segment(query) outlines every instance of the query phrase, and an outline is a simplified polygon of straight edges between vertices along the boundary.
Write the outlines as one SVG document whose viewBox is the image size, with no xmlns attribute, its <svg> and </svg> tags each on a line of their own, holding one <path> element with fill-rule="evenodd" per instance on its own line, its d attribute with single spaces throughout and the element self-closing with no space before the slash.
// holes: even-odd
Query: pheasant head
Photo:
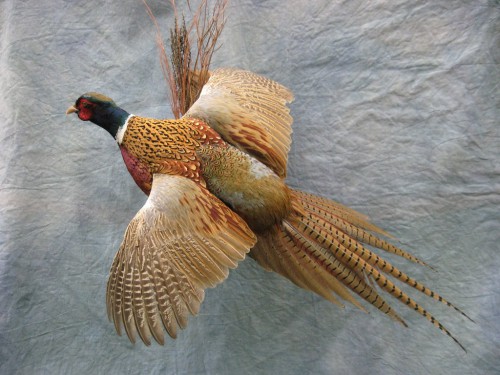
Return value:
<svg viewBox="0 0 500 375">
<path fill-rule="evenodd" d="M 115 139 L 119 128 L 123 126 L 129 116 L 129 113 L 117 106 L 112 99 L 104 95 L 94 92 L 90 92 L 82 95 L 77 99 L 74 105 L 70 106 L 66 112 L 66 114 L 76 113 L 82 121 L 90 121 L 108 131 Z"/>
</svg>

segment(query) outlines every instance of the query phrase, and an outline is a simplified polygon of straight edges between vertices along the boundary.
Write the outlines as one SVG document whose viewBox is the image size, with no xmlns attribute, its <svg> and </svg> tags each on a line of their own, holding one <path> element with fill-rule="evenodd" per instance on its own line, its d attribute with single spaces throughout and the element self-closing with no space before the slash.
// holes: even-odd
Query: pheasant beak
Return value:
<svg viewBox="0 0 500 375">
<path fill-rule="evenodd" d="M 72 113 L 78 112 L 78 109 L 73 105 L 71 106 L 67 109 L 66 114 L 68 115 Z"/>
</svg>

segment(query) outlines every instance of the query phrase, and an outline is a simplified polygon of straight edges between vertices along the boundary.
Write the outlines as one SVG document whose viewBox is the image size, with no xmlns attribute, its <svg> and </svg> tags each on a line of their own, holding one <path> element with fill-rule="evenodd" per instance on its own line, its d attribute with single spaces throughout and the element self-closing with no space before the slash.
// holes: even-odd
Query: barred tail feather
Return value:
<svg viewBox="0 0 500 375">
<path fill-rule="evenodd" d="M 306 210 L 307 214 L 303 216 L 299 225 L 305 231 L 309 230 L 316 235 L 322 238 L 324 242 L 332 252 L 341 258 L 346 257 L 359 257 L 365 261 L 369 266 L 375 267 L 375 271 L 379 270 L 394 277 L 400 281 L 418 290 L 428 296 L 454 309 L 469 320 L 473 320 L 462 311 L 437 293 L 428 288 L 423 284 L 414 279 L 374 253 L 364 246 L 354 238 L 350 236 L 348 231 L 344 231 L 335 224 L 335 218 L 333 217 L 329 220 L 313 211 Z M 378 248 L 377 243 L 380 245 L 386 244 L 386 241 L 379 240 L 368 244 Z M 421 264 L 425 264 L 409 254 L 405 252 L 403 252 L 409 255 L 404 258 L 411 260 L 415 259 Z M 372 239 L 377 237 L 371 235 Z"/>
<path fill-rule="evenodd" d="M 416 289 L 426 295 L 454 309 L 464 316 L 471 320 L 466 314 L 425 285 L 404 273 L 369 249 L 364 245 L 369 245 L 401 256 L 411 261 L 425 265 L 423 261 L 379 238 L 371 232 L 387 235 L 384 231 L 369 223 L 366 217 L 346 207 L 326 199 L 302 192 L 291 190 L 292 210 L 288 217 L 267 232 L 260 234 L 257 244 L 251 251 L 251 256 L 267 269 L 280 273 L 302 288 L 312 291 L 335 303 L 340 304 L 335 295 L 363 309 L 353 293 L 372 305 L 395 320 L 406 326 L 403 320 L 384 299 L 380 292 L 384 291 L 424 317 L 437 328 L 450 337 L 464 350 L 460 342 L 432 315 L 417 303 L 389 279 L 390 276 Z"/>
<path fill-rule="evenodd" d="M 338 203 L 307 193 L 299 191 L 293 191 L 295 197 L 304 207 L 308 212 L 312 213 L 335 226 L 356 240 L 397 255 L 416 263 L 432 268 L 423 261 L 388 242 L 370 233 L 369 231 L 384 235 L 385 237 L 394 238 L 391 235 L 369 222 L 367 217 L 357 212 Z"/>
<path fill-rule="evenodd" d="M 362 310 L 366 311 L 364 307 L 350 294 L 342 283 L 331 275 L 327 270 L 317 264 L 316 259 L 309 256 L 300 246 L 296 245 L 294 238 L 285 231 L 283 225 L 278 225 L 265 234 L 260 235 L 257 245 L 252 249 L 250 255 L 262 266 L 268 270 L 276 272 L 287 278 L 300 287 L 314 292 L 332 302 L 343 307 L 343 304 L 334 296 L 337 296 L 353 304 Z"/>
<path fill-rule="evenodd" d="M 302 250 L 306 254 L 315 260 L 316 264 L 318 265 L 344 284 L 344 286 L 351 290 L 383 312 L 402 324 L 406 326 L 406 324 L 374 289 L 364 281 L 362 277 L 358 276 L 357 272 L 350 269 L 333 257 L 319 245 L 305 238 L 301 232 L 296 227 L 285 221 L 284 228 L 287 234 L 292 240 L 295 246 Z"/>
</svg>

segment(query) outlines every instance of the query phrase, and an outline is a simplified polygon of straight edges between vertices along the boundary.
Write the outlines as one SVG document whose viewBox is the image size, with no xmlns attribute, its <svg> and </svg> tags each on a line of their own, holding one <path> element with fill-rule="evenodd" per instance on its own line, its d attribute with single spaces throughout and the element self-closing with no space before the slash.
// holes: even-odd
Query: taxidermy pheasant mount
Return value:
<svg viewBox="0 0 500 375">
<path fill-rule="evenodd" d="M 138 335 L 147 346 L 153 337 L 160 344 L 164 344 L 164 329 L 175 339 L 179 328 L 186 328 L 188 317 L 198 313 L 207 287 L 213 287 L 228 277 L 228 271 L 244 259 L 247 253 L 267 270 L 277 272 L 297 285 L 340 305 L 338 297 L 366 310 L 355 295 L 402 324 L 407 325 L 383 297 L 384 292 L 416 311 L 465 349 L 440 322 L 393 282 L 391 277 L 466 315 L 439 295 L 374 253 L 369 247 L 381 249 L 420 264 L 425 263 L 380 237 L 387 234 L 369 222 L 365 216 L 336 202 L 291 188 L 286 185 L 287 156 L 290 149 L 292 120 L 287 104 L 293 100 L 292 92 L 278 83 L 248 71 L 233 69 L 218 69 L 208 72 L 210 60 L 196 59 L 203 62 L 200 69 L 192 68 L 188 33 L 184 23 L 176 24 L 171 34 L 172 66 L 163 58 L 163 66 L 177 102 L 173 109 L 183 116 L 172 120 L 147 118 L 130 114 L 105 95 L 91 92 L 81 95 L 66 113 L 76 113 L 81 120 L 94 122 L 116 139 L 127 168 L 137 185 L 150 197 L 130 223 L 111 267 L 106 293 L 107 313 L 120 335 L 123 327 L 132 343 Z M 202 29 L 210 32 L 198 34 L 198 55 L 211 57 L 217 37 L 222 29 L 225 1 L 217 2 L 212 18 L 198 9 L 198 19 L 205 20 Z M 199 39 L 208 36 L 216 37 L 203 45 Z"/>
</svg>

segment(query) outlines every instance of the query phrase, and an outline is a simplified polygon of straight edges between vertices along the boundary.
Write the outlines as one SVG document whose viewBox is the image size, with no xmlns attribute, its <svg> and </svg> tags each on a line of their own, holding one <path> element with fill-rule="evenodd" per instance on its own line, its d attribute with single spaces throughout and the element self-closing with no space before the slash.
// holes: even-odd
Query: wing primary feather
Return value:
<svg viewBox="0 0 500 375">
<path fill-rule="evenodd" d="M 131 266 L 127 261 L 123 262 L 124 266 L 124 276 L 122 298 L 121 302 L 122 304 L 121 310 L 122 314 L 122 321 L 126 332 L 129 339 L 132 343 L 135 343 L 136 329 L 134 318 L 133 306 L 132 297 L 133 293 L 132 289 L 133 285 L 133 270 L 132 266 Z"/>
<path fill-rule="evenodd" d="M 167 285 L 172 282 L 171 278 L 173 277 L 168 266 L 164 264 L 161 259 L 161 255 L 157 252 L 155 256 L 154 278 L 155 282 L 156 295 L 160 317 L 167 332 L 174 340 L 177 336 L 177 325 L 174 314 L 170 299 Z"/>
<path fill-rule="evenodd" d="M 133 279 L 132 292 L 133 315 L 135 322 L 135 326 L 139 335 L 139 336 L 146 346 L 151 346 L 150 334 L 146 317 L 143 295 L 142 296 L 141 276 L 141 272 L 138 267 L 134 267 L 132 274 Z"/>
<path fill-rule="evenodd" d="M 125 268 L 123 264 L 118 264 L 117 267 L 118 274 L 117 275 L 117 282 L 114 290 L 111 291 L 112 305 L 113 303 L 114 308 L 112 308 L 113 318 L 114 324 L 116 330 L 121 337 L 122 334 L 121 329 L 121 325 L 124 324 L 122 311 L 123 305 L 123 292 L 124 274 Z"/>
<path fill-rule="evenodd" d="M 169 267 L 169 281 L 167 284 L 167 292 L 169 297 L 170 305 L 172 308 L 173 316 L 178 327 L 182 329 L 186 327 L 188 322 L 187 319 L 188 311 L 187 307 L 184 302 L 179 285 L 179 280 L 183 278 L 183 273 L 181 266 L 177 265 L 177 267 Z M 176 260 L 170 257 L 168 264 L 176 265 Z"/>
<path fill-rule="evenodd" d="M 159 317 L 159 312 L 156 297 L 156 293 L 154 280 L 152 255 L 148 252 L 143 252 L 144 257 L 144 267 L 141 273 L 141 283 L 147 322 L 148 324 L 149 330 L 156 342 L 162 345 L 164 344 L 164 338 L 161 320 Z"/>
</svg>

